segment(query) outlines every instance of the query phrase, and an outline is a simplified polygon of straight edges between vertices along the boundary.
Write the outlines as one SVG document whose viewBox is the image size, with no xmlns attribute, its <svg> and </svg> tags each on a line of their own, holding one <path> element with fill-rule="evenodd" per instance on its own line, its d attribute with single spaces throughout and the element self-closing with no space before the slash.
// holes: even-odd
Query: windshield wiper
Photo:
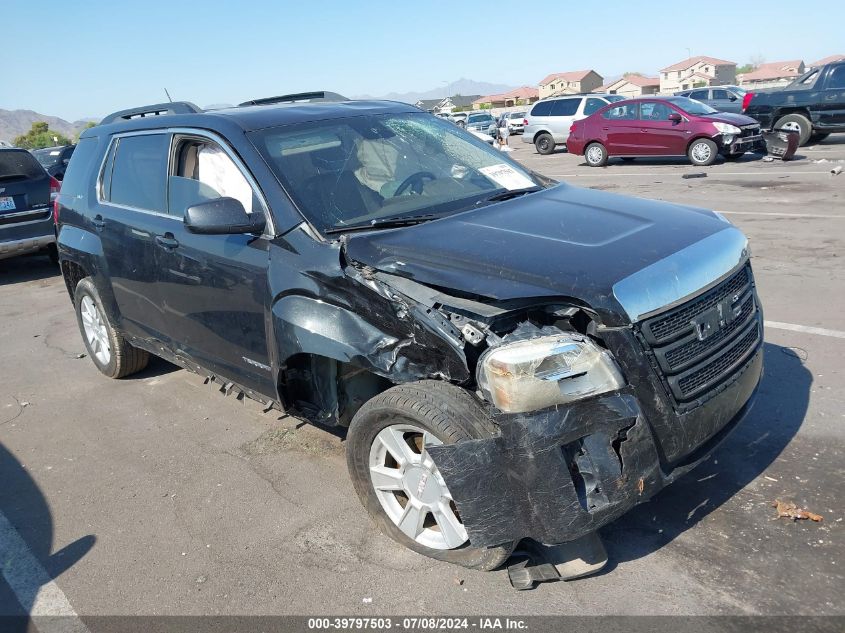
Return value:
<svg viewBox="0 0 845 633">
<path fill-rule="evenodd" d="M 542 190 L 542 187 L 538 186 L 534 186 L 526 188 L 502 191 L 488 197 L 480 202 L 491 202 L 508 200 L 526 194 L 536 192 Z"/>
<path fill-rule="evenodd" d="M 332 234 L 350 231 L 368 230 L 380 228 L 393 228 L 418 224 L 438 218 L 443 216 L 443 214 L 425 214 L 421 215 L 388 217 L 386 218 L 376 218 L 368 222 L 346 225 L 336 225 L 323 231 L 327 234 Z"/>
</svg>

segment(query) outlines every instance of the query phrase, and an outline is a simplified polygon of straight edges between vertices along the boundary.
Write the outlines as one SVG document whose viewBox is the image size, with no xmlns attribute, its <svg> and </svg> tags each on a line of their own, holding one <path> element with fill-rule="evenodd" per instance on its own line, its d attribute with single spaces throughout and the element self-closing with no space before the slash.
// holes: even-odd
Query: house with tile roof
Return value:
<svg viewBox="0 0 845 633">
<path fill-rule="evenodd" d="M 474 110 L 489 108 L 508 108 L 516 106 L 532 104 L 539 100 L 539 93 L 538 89 L 527 86 L 523 86 L 513 90 L 502 93 L 480 97 L 471 103 Z"/>
<path fill-rule="evenodd" d="M 733 84 L 736 80 L 736 63 L 707 56 L 696 56 L 669 66 L 660 70 L 660 92 L 664 94 L 672 94 L 677 91 L 690 89 L 695 87 Z"/>
<path fill-rule="evenodd" d="M 554 73 L 550 74 L 540 81 L 538 90 L 540 99 L 558 95 L 584 93 L 592 92 L 603 84 L 603 77 L 593 70 L 582 70 Z"/>
<path fill-rule="evenodd" d="M 811 68 L 820 67 L 826 65 L 826 64 L 845 60 L 845 55 L 839 54 L 834 54 L 811 63 L 806 67 Z"/>
<path fill-rule="evenodd" d="M 740 86 L 751 88 L 766 88 L 786 85 L 805 72 L 805 65 L 803 60 L 791 60 L 787 61 L 773 62 L 761 64 L 751 72 L 738 75 L 737 79 Z"/>
<path fill-rule="evenodd" d="M 658 77 L 649 77 L 634 73 L 629 73 L 621 78 L 604 86 L 602 92 L 606 92 L 610 94 L 617 94 L 628 98 L 632 98 L 655 94 L 659 91 L 660 81 Z"/>
</svg>

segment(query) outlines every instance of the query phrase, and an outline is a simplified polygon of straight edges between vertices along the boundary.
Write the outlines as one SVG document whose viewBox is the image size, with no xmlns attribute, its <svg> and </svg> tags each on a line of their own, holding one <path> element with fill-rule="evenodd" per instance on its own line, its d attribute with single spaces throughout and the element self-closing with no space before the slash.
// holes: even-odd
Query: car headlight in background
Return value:
<svg viewBox="0 0 845 633">
<path fill-rule="evenodd" d="M 719 122 L 714 122 L 713 124 L 716 130 L 720 133 L 724 135 L 731 135 L 736 136 L 741 134 L 741 129 L 738 127 L 727 123 Z"/>
<path fill-rule="evenodd" d="M 479 360 L 477 381 L 482 394 L 500 410 L 507 413 L 518 413 L 536 410 L 619 389 L 624 385 L 624 379 L 612 356 L 588 338 L 575 334 L 561 334 L 517 341 L 494 347 L 486 351 Z"/>
</svg>

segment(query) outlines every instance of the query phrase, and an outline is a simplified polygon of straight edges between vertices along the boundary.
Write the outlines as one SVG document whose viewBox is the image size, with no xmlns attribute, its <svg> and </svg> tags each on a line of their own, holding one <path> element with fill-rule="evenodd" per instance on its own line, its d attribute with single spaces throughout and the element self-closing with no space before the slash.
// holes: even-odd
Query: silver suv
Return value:
<svg viewBox="0 0 845 633">
<path fill-rule="evenodd" d="M 558 145 L 565 144 L 569 134 L 569 129 L 574 121 L 583 119 L 607 104 L 625 99 L 619 94 L 590 94 L 568 95 L 546 99 L 535 103 L 526 116 L 527 124 L 524 128 L 523 141 L 527 143 L 533 143 L 540 154 L 551 154 Z"/>
</svg>

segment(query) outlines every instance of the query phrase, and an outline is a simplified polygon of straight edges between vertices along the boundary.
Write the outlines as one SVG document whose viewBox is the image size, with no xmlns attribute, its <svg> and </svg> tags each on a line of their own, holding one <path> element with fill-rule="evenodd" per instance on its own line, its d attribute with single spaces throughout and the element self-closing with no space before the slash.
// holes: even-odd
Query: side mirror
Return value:
<svg viewBox="0 0 845 633">
<path fill-rule="evenodd" d="M 189 206 L 185 211 L 184 222 L 189 231 L 200 234 L 229 234 L 260 233 L 265 229 L 266 219 L 262 213 L 258 212 L 248 215 L 240 201 L 230 197 L 222 197 Z"/>
<path fill-rule="evenodd" d="M 670 121 L 674 123 L 672 124 L 677 124 L 682 122 L 682 117 L 679 113 L 675 112 L 673 112 L 669 114 L 668 119 Z"/>
<path fill-rule="evenodd" d="M 732 102 L 736 101 L 738 98 L 735 94 L 731 93 L 729 93 L 729 100 Z"/>
</svg>

